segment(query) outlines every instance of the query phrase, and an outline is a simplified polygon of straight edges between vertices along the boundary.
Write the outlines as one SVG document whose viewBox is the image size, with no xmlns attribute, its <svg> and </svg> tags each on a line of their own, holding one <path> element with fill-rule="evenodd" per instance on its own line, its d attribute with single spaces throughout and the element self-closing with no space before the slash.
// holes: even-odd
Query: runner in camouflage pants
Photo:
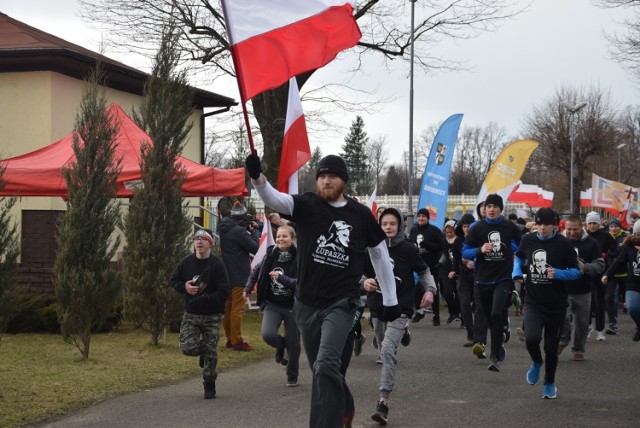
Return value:
<svg viewBox="0 0 640 428">
<path fill-rule="evenodd" d="M 179 344 L 181 352 L 185 355 L 190 356 L 203 356 L 203 379 L 205 382 L 217 380 L 217 369 L 216 371 L 218 357 L 217 352 L 217 348 L 220 332 L 220 328 L 223 318 L 223 314 L 203 315 L 197 315 L 188 313 L 184 313 L 180 330 Z"/>
</svg>

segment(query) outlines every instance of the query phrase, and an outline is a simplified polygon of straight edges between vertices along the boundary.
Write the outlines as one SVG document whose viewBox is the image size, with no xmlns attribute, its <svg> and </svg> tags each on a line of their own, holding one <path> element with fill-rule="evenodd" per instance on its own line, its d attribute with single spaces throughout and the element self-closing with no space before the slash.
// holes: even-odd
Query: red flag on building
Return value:
<svg viewBox="0 0 640 428">
<path fill-rule="evenodd" d="M 279 191 L 291 194 L 298 194 L 298 171 L 311 157 L 311 153 L 306 126 L 299 93 L 296 78 L 292 77 L 289 82 L 289 93 L 285 126 L 279 170 L 277 187 Z"/>
<path fill-rule="evenodd" d="M 222 0 L 229 40 L 243 103 L 264 91 L 281 86 L 291 77 L 324 66 L 336 57 L 339 52 L 355 45 L 362 36 L 353 15 L 354 0 L 305 0 L 301 1 L 281 0 Z"/>
</svg>

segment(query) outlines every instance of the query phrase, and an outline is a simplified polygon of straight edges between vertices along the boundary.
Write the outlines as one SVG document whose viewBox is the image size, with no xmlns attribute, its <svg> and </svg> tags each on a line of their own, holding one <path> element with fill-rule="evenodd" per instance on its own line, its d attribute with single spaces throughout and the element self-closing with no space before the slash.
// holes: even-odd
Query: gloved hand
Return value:
<svg viewBox="0 0 640 428">
<path fill-rule="evenodd" d="M 401 305 L 397 304 L 393 306 L 384 306 L 383 308 L 381 320 L 384 322 L 389 322 L 393 321 L 402 315 L 402 311 L 400 306 Z"/>
<path fill-rule="evenodd" d="M 262 170 L 259 156 L 255 154 L 251 154 L 247 156 L 245 161 L 245 165 L 250 177 L 255 180 L 259 179 Z"/>
</svg>

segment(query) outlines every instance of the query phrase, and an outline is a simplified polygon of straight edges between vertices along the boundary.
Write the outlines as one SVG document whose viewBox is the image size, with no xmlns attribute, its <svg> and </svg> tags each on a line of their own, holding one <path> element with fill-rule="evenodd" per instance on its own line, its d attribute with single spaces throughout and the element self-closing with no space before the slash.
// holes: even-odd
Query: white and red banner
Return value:
<svg viewBox="0 0 640 428">
<path fill-rule="evenodd" d="M 355 45 L 361 37 L 361 33 L 353 15 L 354 0 L 222 0 L 231 50 L 234 60 L 242 101 L 245 102 L 260 93 L 280 86 L 293 76 L 322 67 L 334 59 L 339 52 Z"/>
<path fill-rule="evenodd" d="M 554 193 L 550 191 L 547 191 L 537 185 L 521 184 L 509 195 L 508 200 L 514 202 L 525 203 L 532 207 L 551 207 L 553 202 Z"/>
<path fill-rule="evenodd" d="M 377 203 L 377 183 L 366 205 L 372 212 L 373 216 L 377 219 L 377 208 L 378 210 Z"/>
<path fill-rule="evenodd" d="M 289 82 L 289 93 L 284 135 L 278 177 L 278 182 L 277 187 L 279 191 L 293 195 L 298 193 L 298 171 L 311 157 L 311 151 L 303 112 L 298 88 L 296 78 L 292 77 Z"/>
<path fill-rule="evenodd" d="M 271 223 L 268 217 L 265 216 L 263 224 L 263 227 L 259 243 L 259 247 L 251 263 L 251 270 L 262 261 L 266 254 L 268 248 L 275 244 L 271 227 Z"/>
</svg>

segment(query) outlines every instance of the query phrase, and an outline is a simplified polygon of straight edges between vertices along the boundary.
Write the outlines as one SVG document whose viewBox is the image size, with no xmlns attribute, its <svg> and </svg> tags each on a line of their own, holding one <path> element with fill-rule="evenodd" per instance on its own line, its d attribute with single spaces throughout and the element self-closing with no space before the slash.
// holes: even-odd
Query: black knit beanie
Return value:
<svg viewBox="0 0 640 428">
<path fill-rule="evenodd" d="M 341 178 L 343 181 L 348 182 L 349 176 L 346 164 L 342 158 L 336 155 L 327 155 L 319 161 L 316 173 L 316 181 L 321 174 L 333 174 Z"/>
<path fill-rule="evenodd" d="M 428 210 L 426 208 L 423 208 L 419 209 L 416 216 L 423 215 L 427 217 L 427 219 L 430 219 L 430 215 Z"/>
<path fill-rule="evenodd" d="M 491 204 L 499 207 L 502 212 L 504 208 L 503 200 L 501 196 L 495 193 L 488 195 L 485 201 L 485 207 Z"/>
</svg>

